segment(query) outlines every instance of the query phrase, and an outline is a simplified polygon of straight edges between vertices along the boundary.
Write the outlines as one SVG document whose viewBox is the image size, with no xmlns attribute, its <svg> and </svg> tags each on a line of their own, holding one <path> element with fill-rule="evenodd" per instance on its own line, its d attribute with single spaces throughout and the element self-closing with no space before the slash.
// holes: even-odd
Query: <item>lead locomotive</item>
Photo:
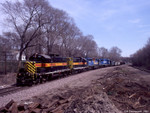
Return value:
<svg viewBox="0 0 150 113">
<path fill-rule="evenodd" d="M 87 60 L 81 57 L 74 58 L 68 57 L 61 57 L 57 55 L 51 54 L 52 55 L 36 54 L 38 53 L 34 54 L 29 58 L 29 61 L 26 61 L 23 68 L 20 69 L 18 74 L 17 75 L 17 85 L 30 85 L 43 82 L 43 81 L 50 80 L 52 76 L 57 75 L 65 76 L 77 71 L 81 71 L 85 70 L 88 66 L 87 65 Z"/>
</svg>

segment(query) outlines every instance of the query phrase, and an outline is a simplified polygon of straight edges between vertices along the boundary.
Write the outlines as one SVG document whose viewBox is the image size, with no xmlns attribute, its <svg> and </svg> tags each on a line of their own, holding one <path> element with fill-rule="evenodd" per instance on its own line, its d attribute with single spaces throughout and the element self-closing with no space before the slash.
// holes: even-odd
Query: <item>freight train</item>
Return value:
<svg viewBox="0 0 150 113">
<path fill-rule="evenodd" d="M 23 68 L 20 69 L 17 75 L 17 79 L 16 81 L 18 86 L 23 85 L 30 85 L 44 82 L 48 80 L 51 80 L 52 77 L 56 75 L 63 76 L 69 75 L 74 73 L 81 72 L 88 70 L 94 69 L 102 67 L 115 65 L 115 62 L 108 59 L 97 59 L 91 58 L 73 57 L 75 58 L 69 57 L 60 57 L 59 55 L 51 54 L 52 55 L 39 54 L 35 53 L 37 54 L 33 54 L 29 59 L 29 61 L 26 61 Z"/>
</svg>

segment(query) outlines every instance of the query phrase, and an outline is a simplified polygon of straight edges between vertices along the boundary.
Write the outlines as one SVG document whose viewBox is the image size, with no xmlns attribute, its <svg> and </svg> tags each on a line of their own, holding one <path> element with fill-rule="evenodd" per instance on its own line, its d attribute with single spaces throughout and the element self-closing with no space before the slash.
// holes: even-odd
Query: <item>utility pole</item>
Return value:
<svg viewBox="0 0 150 113">
<path fill-rule="evenodd" d="M 5 62 L 5 76 L 7 73 L 7 58 L 6 51 L 4 52 Z"/>
</svg>

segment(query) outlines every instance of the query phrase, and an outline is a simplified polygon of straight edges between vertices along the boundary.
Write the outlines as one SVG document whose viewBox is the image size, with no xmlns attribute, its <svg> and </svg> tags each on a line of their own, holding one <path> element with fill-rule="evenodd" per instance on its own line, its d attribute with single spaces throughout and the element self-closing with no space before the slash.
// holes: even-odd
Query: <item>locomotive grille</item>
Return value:
<svg viewBox="0 0 150 113">
<path fill-rule="evenodd" d="M 31 74 L 35 74 L 36 72 L 36 68 L 34 64 L 35 64 L 35 62 L 31 62 L 27 61 L 26 64 L 26 68 L 27 72 L 29 72 Z"/>
</svg>

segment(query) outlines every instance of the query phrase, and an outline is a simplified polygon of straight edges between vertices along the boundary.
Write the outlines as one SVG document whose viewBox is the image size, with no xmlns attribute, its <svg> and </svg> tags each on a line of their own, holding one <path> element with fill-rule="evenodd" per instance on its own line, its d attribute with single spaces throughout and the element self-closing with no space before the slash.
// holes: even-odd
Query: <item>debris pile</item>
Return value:
<svg viewBox="0 0 150 113">
<path fill-rule="evenodd" d="M 0 112 L 13 112 L 26 113 L 30 112 L 35 113 L 48 113 L 46 112 L 55 113 L 79 113 L 84 112 L 88 113 L 95 112 L 110 113 L 119 112 L 116 108 L 109 100 L 106 94 L 102 92 L 101 87 L 95 86 L 91 85 L 93 86 L 87 87 L 83 87 L 72 89 L 68 89 L 68 91 L 63 92 L 58 95 L 51 96 L 48 93 L 44 95 L 39 97 L 35 97 L 31 100 L 27 100 L 22 103 L 22 102 L 17 104 L 16 102 L 12 101 L 11 101 L 4 107 L 0 109 Z"/>
<path fill-rule="evenodd" d="M 138 80 L 132 79 L 137 76 L 135 76 L 131 75 L 134 74 L 129 72 L 129 71 L 117 67 L 112 73 L 108 73 L 105 77 L 97 81 L 97 82 L 101 82 L 102 86 L 103 84 L 103 89 L 107 94 L 109 97 L 114 103 L 117 107 L 119 109 L 122 111 L 132 110 L 135 111 L 141 111 L 150 112 L 150 86 L 148 83 L 141 81 L 143 80 Z"/>
</svg>

